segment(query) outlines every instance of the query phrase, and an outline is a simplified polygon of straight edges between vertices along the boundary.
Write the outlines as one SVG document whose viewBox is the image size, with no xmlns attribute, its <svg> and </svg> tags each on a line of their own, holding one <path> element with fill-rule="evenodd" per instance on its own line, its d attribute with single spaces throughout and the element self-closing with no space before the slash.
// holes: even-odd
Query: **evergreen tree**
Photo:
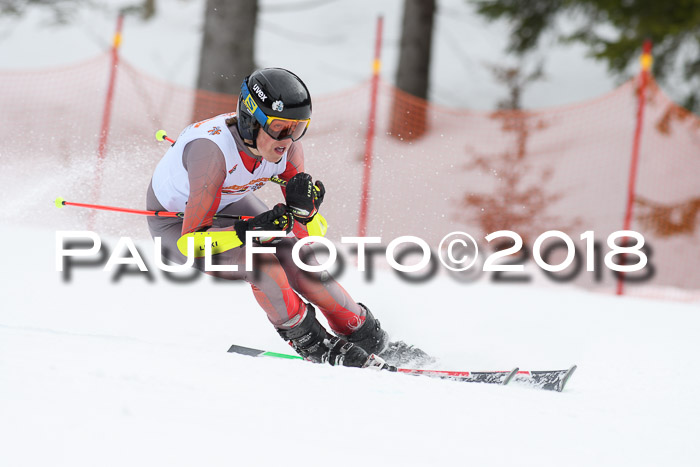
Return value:
<svg viewBox="0 0 700 467">
<path fill-rule="evenodd" d="M 653 73 L 658 82 L 665 83 L 683 81 L 688 89 L 682 97 L 684 106 L 694 111 L 700 112 L 700 0 L 471 0 L 476 5 L 478 12 L 489 20 L 505 19 L 512 27 L 508 50 L 522 56 L 536 47 L 545 32 L 553 33 L 559 40 L 580 42 L 587 45 L 591 55 L 597 59 L 605 61 L 610 71 L 619 76 L 624 76 L 640 54 L 643 41 L 648 38 L 654 45 L 653 54 L 654 58 Z M 574 31 L 565 33 L 557 30 L 556 21 L 565 15 L 575 18 L 578 24 Z"/>
</svg>

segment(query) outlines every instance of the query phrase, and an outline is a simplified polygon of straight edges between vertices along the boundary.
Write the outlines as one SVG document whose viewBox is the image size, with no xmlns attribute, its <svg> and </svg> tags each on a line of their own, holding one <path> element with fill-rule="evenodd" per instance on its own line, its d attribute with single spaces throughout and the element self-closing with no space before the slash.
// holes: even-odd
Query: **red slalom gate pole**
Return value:
<svg viewBox="0 0 700 467">
<path fill-rule="evenodd" d="M 118 51 L 121 44 L 121 34 L 123 23 L 123 14 L 118 16 L 116 31 L 114 37 L 111 55 L 111 65 L 108 86 L 102 120 L 98 150 L 98 157 L 101 161 L 105 156 L 111 116 L 111 111 L 115 85 L 117 71 L 119 63 L 119 56 Z"/>
<path fill-rule="evenodd" d="M 366 235 L 370 184 L 373 144 L 375 134 L 377 95 L 380 69 L 381 65 L 380 57 L 383 22 L 383 17 L 379 16 L 377 20 L 376 38 L 375 45 L 375 57 L 373 63 L 373 73 L 371 85 L 371 99 L 365 150 L 364 159 L 364 167 L 359 221 L 358 236 L 363 237 Z"/>
<path fill-rule="evenodd" d="M 651 54 L 652 44 L 648 38 L 644 43 L 641 59 L 641 65 L 638 107 L 631 159 L 628 186 L 626 207 L 623 230 L 630 230 L 631 225 L 637 174 L 644 113 L 646 90 L 649 79 L 650 71 L 653 59 Z M 623 295 L 624 291 L 624 272 L 619 272 L 617 287 L 617 295 Z M 625 255 L 622 255 L 621 264 L 625 265 Z M 627 237 L 621 238 L 624 246 L 627 241 Z"/>
<path fill-rule="evenodd" d="M 115 86 L 117 72 L 119 64 L 119 48 L 121 44 L 123 20 L 123 14 L 118 15 L 116 30 L 114 36 L 111 53 L 111 64 L 107 90 L 103 112 L 100 134 L 99 133 L 98 155 L 97 168 L 95 180 L 95 187 L 94 191 L 96 200 L 100 189 L 102 181 L 103 163 L 105 157 L 111 118 L 111 112 Z M 94 223 L 94 215 L 91 215 L 88 224 L 91 231 Z"/>
</svg>

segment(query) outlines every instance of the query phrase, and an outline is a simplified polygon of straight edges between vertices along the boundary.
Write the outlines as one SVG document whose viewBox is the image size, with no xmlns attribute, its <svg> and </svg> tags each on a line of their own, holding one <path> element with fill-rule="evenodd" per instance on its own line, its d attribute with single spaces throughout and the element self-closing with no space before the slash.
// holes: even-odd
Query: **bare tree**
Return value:
<svg viewBox="0 0 700 467">
<path fill-rule="evenodd" d="M 436 0 L 405 0 L 397 78 L 397 86 L 401 92 L 395 94 L 391 122 L 391 134 L 405 140 L 411 140 L 421 136 L 426 131 L 426 109 L 425 102 L 428 90 L 433 28 L 436 5 Z M 402 93 L 406 93 L 419 99 L 413 99 Z"/>
<path fill-rule="evenodd" d="M 254 52 L 254 42 L 258 11 L 258 0 L 206 0 L 204 35 L 202 41 L 197 88 L 208 91 L 231 94 L 233 98 L 239 94 L 241 80 L 255 69 Z M 217 104 L 217 100 L 208 98 L 200 92 L 196 99 L 194 114 L 195 120 L 209 117 L 224 110 L 234 109 L 221 109 Z"/>
</svg>

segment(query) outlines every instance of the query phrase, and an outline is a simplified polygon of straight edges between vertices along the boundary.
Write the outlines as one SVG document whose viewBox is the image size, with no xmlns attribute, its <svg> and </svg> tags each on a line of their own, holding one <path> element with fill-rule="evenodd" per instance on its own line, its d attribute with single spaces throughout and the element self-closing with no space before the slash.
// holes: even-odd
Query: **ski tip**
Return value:
<svg viewBox="0 0 700 467">
<path fill-rule="evenodd" d="M 518 372 L 520 368 L 516 367 L 510 371 L 504 380 L 503 379 L 502 385 L 507 385 Z"/>
<path fill-rule="evenodd" d="M 61 208 L 64 206 L 65 200 L 65 199 L 61 197 L 57 197 L 54 202 L 54 203 L 57 208 Z"/>
<path fill-rule="evenodd" d="M 577 368 L 577 365 L 572 365 L 567 371 L 561 381 L 557 389 L 558 392 L 562 392 L 565 386 L 570 378 Z"/>
<path fill-rule="evenodd" d="M 264 351 L 236 345 L 234 344 L 228 349 L 227 353 L 235 353 L 243 355 L 252 356 L 256 356 L 263 355 Z"/>
</svg>

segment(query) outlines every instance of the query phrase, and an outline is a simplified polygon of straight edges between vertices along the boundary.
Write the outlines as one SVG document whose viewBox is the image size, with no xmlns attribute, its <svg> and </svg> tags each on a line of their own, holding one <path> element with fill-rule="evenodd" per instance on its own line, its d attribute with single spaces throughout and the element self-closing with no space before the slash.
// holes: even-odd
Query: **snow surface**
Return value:
<svg viewBox="0 0 700 467">
<path fill-rule="evenodd" d="M 122 276 L 118 282 L 99 268 L 76 268 L 69 283 L 55 269 L 55 231 L 2 226 L 0 236 L 6 249 L 0 277 L 3 293 L 0 338 L 0 466 L 245 465 L 497 465 L 650 465 L 697 466 L 696 446 L 699 435 L 700 401 L 697 395 L 700 316 L 698 306 L 597 295 L 569 289 L 458 284 L 444 274 L 424 285 L 405 284 L 388 271 L 378 271 L 378 280 L 368 284 L 357 274 L 346 273 L 340 281 L 354 297 L 370 306 L 387 330 L 439 357 L 439 368 L 482 370 L 499 368 L 552 369 L 580 365 L 564 392 L 461 383 L 364 370 L 335 368 L 296 361 L 254 358 L 225 353 L 231 343 L 289 352 L 267 321 L 246 284 L 216 282 L 206 277 L 186 285 L 170 283 L 155 267 L 149 242 L 138 245 L 154 279 L 149 283 L 145 273 Z"/>
</svg>

